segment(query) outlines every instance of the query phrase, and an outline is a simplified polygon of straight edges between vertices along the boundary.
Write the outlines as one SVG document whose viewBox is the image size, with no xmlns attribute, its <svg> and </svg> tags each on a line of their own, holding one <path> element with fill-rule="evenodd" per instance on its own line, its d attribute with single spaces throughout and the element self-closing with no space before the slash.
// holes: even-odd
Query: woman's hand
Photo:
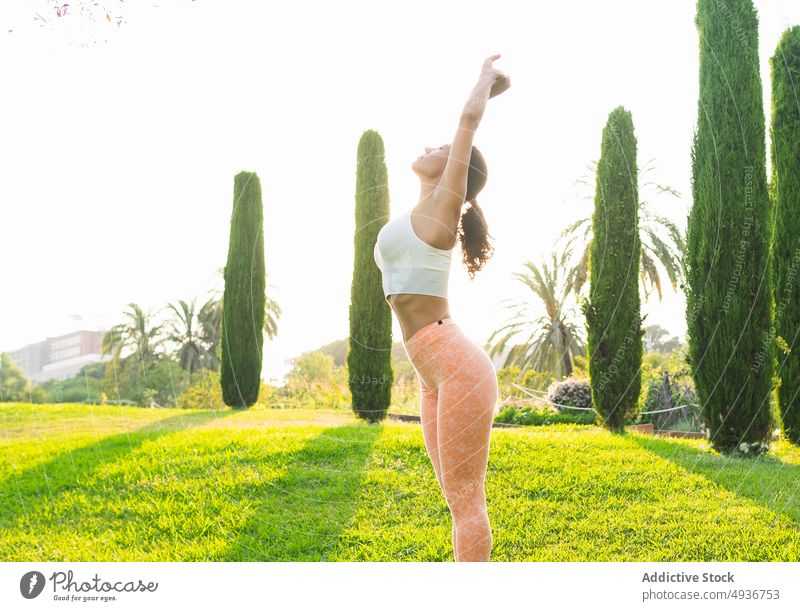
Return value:
<svg viewBox="0 0 800 611">
<path fill-rule="evenodd" d="M 481 119 L 485 110 L 487 100 L 502 93 L 510 87 L 510 78 L 499 70 L 493 67 L 492 62 L 501 56 L 497 54 L 491 56 L 484 61 L 479 79 L 468 99 L 462 112 L 462 121 L 466 121 L 471 125 L 477 126 Z"/>
<path fill-rule="evenodd" d="M 500 54 L 495 54 L 486 59 L 482 65 L 481 74 L 481 78 L 489 79 L 492 84 L 488 97 L 492 98 L 506 91 L 510 86 L 510 78 L 501 71 L 493 67 L 493 62 L 501 56 Z"/>
</svg>

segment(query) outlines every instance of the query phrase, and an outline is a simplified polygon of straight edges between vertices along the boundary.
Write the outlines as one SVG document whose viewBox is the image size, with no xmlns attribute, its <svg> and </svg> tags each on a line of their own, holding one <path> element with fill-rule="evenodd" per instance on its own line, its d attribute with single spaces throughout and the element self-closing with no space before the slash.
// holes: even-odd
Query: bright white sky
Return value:
<svg viewBox="0 0 800 611">
<path fill-rule="evenodd" d="M 133 301 L 152 313 L 181 298 L 203 302 L 209 289 L 222 286 L 217 270 L 225 264 L 234 175 L 241 170 L 257 171 L 263 188 L 268 289 L 283 309 L 278 338 L 265 344 L 265 378 L 286 372 L 285 359 L 347 335 L 353 248 L 356 147 L 364 130 L 377 129 L 385 143 L 393 218 L 416 204 L 420 183 L 409 167 L 424 148 L 452 140 L 463 105 L 487 56 L 502 53 L 495 65 L 513 79 L 510 90 L 490 102 L 474 141 L 489 163 L 489 182 L 479 197 L 495 240 L 496 254 L 472 283 L 455 255 L 450 282 L 451 314 L 475 341 L 483 342 L 507 317 L 500 301 L 533 296 L 510 274 L 523 271 L 522 262 L 548 254 L 560 229 L 591 210 L 579 197 L 594 194 L 573 183 L 599 155 L 601 132 L 610 111 L 620 103 L 633 113 L 640 165 L 655 157 L 654 179 L 681 191 L 682 201 L 669 197 L 654 202 L 655 209 L 684 226 L 690 203 L 690 149 L 697 104 L 698 37 L 694 24 L 695 0 L 538 2 L 532 12 L 521 2 L 324 2 L 286 3 L 161 0 L 122 4 L 126 21 L 120 27 L 103 21 L 94 45 L 81 17 L 56 18 L 47 0 L 4 0 L 0 5 L 0 73 L 4 89 L 0 155 L 0 246 L 4 288 L 0 321 L 0 350 L 9 350 L 78 328 L 107 328 L 121 321 L 126 304 Z M 800 4 L 794 0 L 757 0 L 765 103 L 769 94 L 769 59 L 784 28 L 800 22 Z M 663 301 L 646 304 L 647 323 L 658 323 L 684 338 L 684 299 L 669 292 Z M 47 26 L 32 18 L 36 10 L 49 17 Z"/>
</svg>

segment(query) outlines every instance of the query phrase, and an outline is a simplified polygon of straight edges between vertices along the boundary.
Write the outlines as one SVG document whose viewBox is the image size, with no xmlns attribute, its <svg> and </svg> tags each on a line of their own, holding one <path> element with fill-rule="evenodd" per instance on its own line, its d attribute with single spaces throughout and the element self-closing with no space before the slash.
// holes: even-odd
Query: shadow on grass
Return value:
<svg viewBox="0 0 800 611">
<path fill-rule="evenodd" d="M 382 434 L 383 425 L 359 424 L 327 428 L 294 455 L 286 473 L 276 480 L 251 484 L 235 493 L 254 498 L 253 515 L 239 528 L 238 537 L 224 552 L 220 561 L 337 561 L 337 545 L 342 532 L 355 514 L 364 471 L 376 439 Z"/>
<path fill-rule="evenodd" d="M 147 440 L 153 440 L 173 432 L 200 426 L 209 421 L 239 413 L 237 409 L 182 413 L 159 420 L 141 428 L 105 437 L 96 442 L 64 452 L 43 463 L 21 472 L 15 472 L 0 483 L 0 528 L 11 528 L 15 520 L 30 513 L 35 513 L 40 505 L 54 496 L 82 486 L 81 480 L 90 476 L 101 466 L 112 463 L 134 450 Z"/>
<path fill-rule="evenodd" d="M 716 452 L 699 449 L 684 441 L 677 442 L 674 438 L 666 438 L 636 434 L 629 434 L 625 437 L 645 450 L 649 451 L 713 482 L 739 496 L 749 499 L 774 512 L 782 514 L 800 523 L 800 465 L 786 463 L 769 454 L 757 458 L 729 457 Z"/>
</svg>

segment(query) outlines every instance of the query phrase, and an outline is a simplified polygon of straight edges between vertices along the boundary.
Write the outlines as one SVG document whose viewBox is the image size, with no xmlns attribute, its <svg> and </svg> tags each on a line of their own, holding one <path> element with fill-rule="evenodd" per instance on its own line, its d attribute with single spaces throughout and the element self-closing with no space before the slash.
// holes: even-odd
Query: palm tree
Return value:
<svg viewBox="0 0 800 611">
<path fill-rule="evenodd" d="M 529 288 L 540 301 L 539 310 L 544 309 L 545 314 L 535 317 L 525 310 L 532 306 L 524 301 L 504 300 L 512 303 L 504 307 L 517 310 L 511 321 L 495 331 L 488 340 L 488 354 L 493 357 L 504 352 L 509 341 L 519 333 L 528 333 L 526 340 L 512 346 L 502 366 L 516 365 L 520 366 L 520 377 L 529 369 L 553 372 L 560 376 L 569 376 L 572 372 L 572 356 L 586 352 L 581 330 L 577 324 L 576 305 L 568 298 L 574 287 L 568 272 L 568 262 L 572 254 L 568 247 L 559 254 L 554 250 L 550 256 L 550 265 L 544 258 L 538 267 L 530 261 L 525 261 L 526 272 L 512 274 Z M 500 339 L 492 344 L 496 337 L 501 335 Z"/>
<path fill-rule="evenodd" d="M 655 288 L 660 302 L 662 299 L 662 276 L 659 270 L 659 265 L 666 272 L 673 290 L 677 291 L 678 285 L 683 282 L 683 270 L 681 264 L 681 256 L 685 248 L 685 237 L 675 223 L 663 216 L 656 214 L 642 194 L 658 195 L 666 193 L 680 198 L 680 193 L 671 187 L 661 185 L 652 181 L 642 181 L 643 177 L 654 169 L 651 158 L 639 171 L 639 223 L 641 234 L 641 243 L 640 278 L 645 302 L 650 296 Z M 570 269 L 569 274 L 576 296 L 588 280 L 588 269 L 592 224 L 591 216 L 572 222 L 558 237 L 570 237 L 568 248 L 577 239 L 584 245 L 579 261 Z M 585 184 L 593 190 L 596 177 L 597 162 L 593 161 L 586 166 L 589 173 L 577 180 L 575 184 Z M 588 196 L 583 199 L 594 199 Z"/>
<path fill-rule="evenodd" d="M 267 294 L 265 304 L 264 330 L 270 340 L 274 339 L 277 334 L 277 319 L 281 317 L 282 312 L 280 307 L 275 300 L 271 299 Z"/>
<path fill-rule="evenodd" d="M 184 300 L 178 300 L 178 306 L 170 303 L 167 307 L 175 313 L 178 322 L 170 321 L 171 331 L 168 338 L 179 346 L 176 355 L 182 368 L 187 371 L 187 380 L 191 382 L 191 374 L 202 366 L 203 355 L 205 351 L 195 330 L 195 311 L 196 297 L 189 306 Z"/>
<path fill-rule="evenodd" d="M 217 353 L 221 336 L 221 326 L 223 311 L 222 291 L 218 289 L 212 289 L 210 298 L 201 308 L 197 315 L 200 326 L 199 338 L 206 348 L 201 358 L 204 367 L 214 371 L 219 370 L 219 359 Z M 265 302 L 264 331 L 271 340 L 275 338 L 278 332 L 277 321 L 282 314 L 282 310 L 276 301 L 266 295 Z M 224 267 L 217 270 L 224 278 Z"/>
<path fill-rule="evenodd" d="M 203 305 L 197 315 L 200 328 L 199 338 L 204 349 L 201 356 L 202 366 L 212 371 L 219 371 L 219 363 L 218 350 L 221 338 L 222 304 L 222 299 L 216 297 L 212 297 Z"/>
<path fill-rule="evenodd" d="M 129 303 L 124 314 L 129 320 L 125 323 L 121 323 L 112 327 L 103 337 L 101 349 L 101 354 L 112 354 L 112 363 L 120 363 L 124 366 L 131 360 L 139 365 L 144 373 L 158 359 L 158 351 L 163 341 L 161 334 L 163 325 L 151 325 L 151 316 L 144 314 L 141 308 L 135 303 Z M 120 358 L 123 349 L 129 349 L 130 353 L 125 359 Z"/>
<path fill-rule="evenodd" d="M 277 320 L 281 317 L 282 311 L 278 303 L 267 295 L 265 301 L 264 331 L 272 341 L 278 334 Z M 214 313 L 221 325 L 222 317 L 222 292 L 216 288 L 212 293 L 220 300 L 218 306 L 219 311 Z M 224 267 L 217 270 L 224 278 Z M 274 285 L 268 284 L 274 288 Z"/>
</svg>

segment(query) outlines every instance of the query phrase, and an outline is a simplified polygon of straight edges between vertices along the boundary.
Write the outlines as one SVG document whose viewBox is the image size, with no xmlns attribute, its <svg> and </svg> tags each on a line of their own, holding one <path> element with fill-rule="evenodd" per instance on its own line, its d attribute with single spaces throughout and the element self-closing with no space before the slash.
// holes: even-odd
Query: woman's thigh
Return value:
<svg viewBox="0 0 800 611">
<path fill-rule="evenodd" d="M 437 429 L 438 425 L 437 410 L 438 398 L 438 394 L 435 389 L 431 390 L 420 384 L 420 417 L 423 433 L 423 437 L 427 452 L 433 466 L 436 478 L 441 487 L 441 471 L 439 457 Z"/>
<path fill-rule="evenodd" d="M 442 479 L 448 501 L 464 496 L 471 498 L 483 498 L 483 486 L 488 460 L 491 427 L 495 414 L 498 388 L 496 373 L 489 357 L 482 348 L 464 336 L 453 348 L 450 370 L 443 377 L 438 388 L 437 438 Z"/>
</svg>

